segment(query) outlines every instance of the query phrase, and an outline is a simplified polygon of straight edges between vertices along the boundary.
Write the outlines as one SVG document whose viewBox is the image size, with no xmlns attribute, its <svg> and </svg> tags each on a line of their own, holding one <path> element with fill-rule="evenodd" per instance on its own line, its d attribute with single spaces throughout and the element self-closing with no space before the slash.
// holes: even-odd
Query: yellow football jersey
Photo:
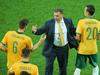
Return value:
<svg viewBox="0 0 100 75">
<path fill-rule="evenodd" d="M 8 31 L 4 37 L 2 41 L 2 43 L 6 45 L 7 47 L 7 65 L 8 69 L 16 62 L 20 60 L 21 60 L 22 57 L 21 56 L 22 49 L 28 47 L 26 48 L 32 49 L 33 46 L 31 38 L 27 36 L 23 33 L 15 31 Z"/>
<path fill-rule="evenodd" d="M 81 35 L 81 40 L 79 44 L 78 52 L 79 54 L 83 54 L 87 55 L 96 54 L 98 51 L 97 47 L 96 38 L 97 34 L 100 33 L 100 22 L 95 19 L 90 18 L 87 18 L 80 20 L 78 24 L 78 26 L 76 30 L 76 33 Z"/>
<path fill-rule="evenodd" d="M 31 64 L 27 62 L 18 62 L 14 64 L 9 70 L 9 72 L 14 72 L 15 74 L 16 75 L 20 75 L 21 71 L 25 71 L 31 74 L 32 75 L 39 75 L 38 68 L 36 65 Z"/>
</svg>

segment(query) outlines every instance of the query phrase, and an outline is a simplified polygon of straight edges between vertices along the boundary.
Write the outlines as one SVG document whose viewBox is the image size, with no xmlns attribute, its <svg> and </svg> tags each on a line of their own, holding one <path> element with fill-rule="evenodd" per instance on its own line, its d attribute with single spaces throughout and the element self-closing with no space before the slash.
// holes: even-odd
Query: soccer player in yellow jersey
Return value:
<svg viewBox="0 0 100 75">
<path fill-rule="evenodd" d="M 22 60 L 17 62 L 18 63 L 16 63 L 9 69 L 8 74 L 9 75 L 9 74 L 20 75 L 39 75 L 38 68 L 36 65 L 29 63 L 30 54 L 31 50 L 27 48 L 24 48 L 22 51 Z"/>
<path fill-rule="evenodd" d="M 98 38 L 100 38 L 100 22 L 97 20 L 92 18 L 94 13 L 95 13 L 95 7 L 92 5 L 87 5 L 85 8 L 85 9 L 84 13 L 87 18 L 81 19 L 78 23 L 78 25 L 76 31 L 77 35 L 76 33 L 76 38 L 79 42 L 80 41 L 77 55 L 76 62 L 76 71 L 75 69 L 74 75 L 80 75 L 81 69 L 83 69 L 86 65 L 88 59 L 89 61 L 89 63 L 93 66 L 93 70 L 92 75 L 99 75 L 99 68 L 97 62 L 97 54 L 98 50 L 96 40 Z"/>
<path fill-rule="evenodd" d="M 27 48 L 31 49 L 35 49 L 40 45 L 41 41 L 41 39 L 36 45 L 35 43 L 34 47 L 32 41 L 30 37 L 24 34 L 25 31 L 28 24 L 28 20 L 26 19 L 24 19 L 20 21 L 19 24 L 19 29 L 16 31 L 8 31 L 5 35 L 3 39 L 1 45 L 0 43 L 0 48 L 1 48 L 7 51 L 7 65 L 8 69 L 16 62 L 20 60 L 21 60 L 22 56 L 21 58 L 21 53 L 22 49 L 26 47 Z M 5 49 L 5 45 L 6 47 L 8 49 Z"/>
</svg>

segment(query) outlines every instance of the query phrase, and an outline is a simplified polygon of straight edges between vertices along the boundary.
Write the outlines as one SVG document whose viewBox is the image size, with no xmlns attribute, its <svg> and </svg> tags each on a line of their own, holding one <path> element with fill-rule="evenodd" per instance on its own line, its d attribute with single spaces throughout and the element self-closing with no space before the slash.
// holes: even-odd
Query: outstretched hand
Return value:
<svg viewBox="0 0 100 75">
<path fill-rule="evenodd" d="M 32 26 L 32 32 L 36 32 L 37 31 L 37 27 L 36 26 Z"/>
<path fill-rule="evenodd" d="M 0 44 L 0 49 L 5 52 L 7 52 L 7 50 L 6 46 L 4 46 L 1 42 Z"/>
<path fill-rule="evenodd" d="M 46 35 L 41 35 L 40 40 L 39 39 L 38 43 L 36 43 L 33 47 L 34 51 L 35 50 L 40 46 L 41 43 L 42 45 L 42 41 L 43 43 L 46 38 Z"/>
<path fill-rule="evenodd" d="M 2 44 L 0 42 L 0 50 L 2 48 Z"/>
<path fill-rule="evenodd" d="M 46 35 L 41 35 L 40 40 L 42 42 L 44 42 L 46 38 Z"/>
</svg>

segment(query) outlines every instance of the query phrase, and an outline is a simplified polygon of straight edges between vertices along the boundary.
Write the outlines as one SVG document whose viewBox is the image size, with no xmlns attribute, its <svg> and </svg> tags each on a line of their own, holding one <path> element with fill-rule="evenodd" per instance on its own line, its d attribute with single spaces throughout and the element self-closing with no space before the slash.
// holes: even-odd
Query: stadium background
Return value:
<svg viewBox="0 0 100 75">
<path fill-rule="evenodd" d="M 53 18 L 53 12 L 54 8 L 58 8 L 59 7 L 63 9 L 64 11 L 65 17 L 68 17 L 72 19 L 75 26 L 76 26 L 79 19 L 84 18 L 83 10 L 85 5 L 90 4 L 94 4 L 96 8 L 96 12 L 94 17 L 99 20 L 100 20 L 100 0 L 0 0 L 0 42 L 6 32 L 10 30 L 16 30 L 18 27 L 18 22 L 23 18 L 28 18 L 30 22 L 30 23 L 26 32 L 26 34 L 32 37 L 33 42 L 34 44 L 38 41 L 40 36 L 36 36 L 32 35 L 31 30 L 32 25 L 37 24 L 37 28 L 38 27 L 42 26 L 45 21 L 51 18 Z M 31 54 L 31 63 L 37 64 L 39 68 L 40 75 L 44 75 L 45 60 L 41 53 L 43 45 L 41 45 L 36 51 Z M 73 75 L 74 70 L 75 68 L 74 64 L 75 64 L 76 51 L 73 49 L 74 50 L 70 50 L 69 55 L 68 73 L 68 75 Z M 6 53 L 0 51 L 0 75 L 6 75 L 7 72 L 6 67 Z M 86 68 L 83 70 L 81 75 L 91 75 L 92 70 L 90 65 L 88 65 L 87 68 Z M 58 75 L 58 69 L 59 71 L 58 64 L 55 60 L 54 69 L 54 75 Z M 100 63 L 100 41 L 98 41 L 99 51 L 98 55 L 99 57 L 98 59 Z M 100 68 L 100 64 L 99 64 L 99 65 Z"/>
</svg>

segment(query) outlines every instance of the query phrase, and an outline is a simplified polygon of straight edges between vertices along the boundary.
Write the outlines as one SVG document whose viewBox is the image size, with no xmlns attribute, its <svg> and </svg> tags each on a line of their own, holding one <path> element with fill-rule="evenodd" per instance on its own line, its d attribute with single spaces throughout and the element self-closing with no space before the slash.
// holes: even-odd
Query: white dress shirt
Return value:
<svg viewBox="0 0 100 75">
<path fill-rule="evenodd" d="M 62 45 L 60 38 L 60 33 L 58 29 L 59 29 L 58 26 L 59 28 L 57 21 L 55 21 L 55 28 L 54 41 L 54 45 L 57 46 L 61 47 Z M 64 44 L 65 46 L 68 42 L 67 37 L 67 29 L 63 19 L 62 19 L 60 24 L 63 31 L 64 37 Z"/>
</svg>

